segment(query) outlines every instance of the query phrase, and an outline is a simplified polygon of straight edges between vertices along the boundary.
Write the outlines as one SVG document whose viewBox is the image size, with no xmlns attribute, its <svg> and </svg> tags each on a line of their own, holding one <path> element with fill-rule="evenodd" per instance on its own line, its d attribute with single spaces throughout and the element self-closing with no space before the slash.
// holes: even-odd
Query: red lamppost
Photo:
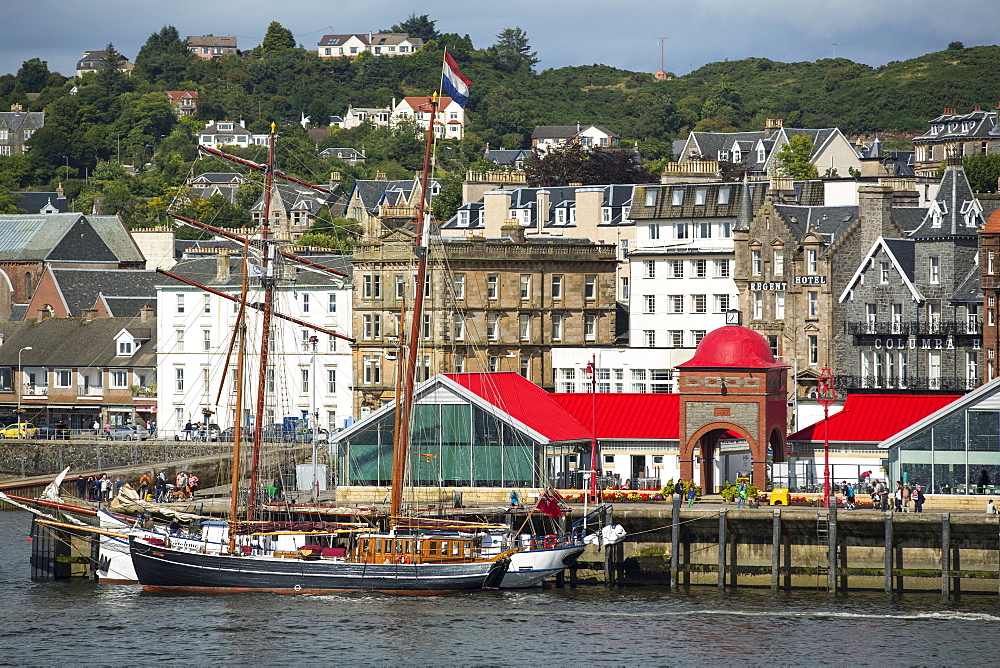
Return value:
<svg viewBox="0 0 1000 668">
<path fill-rule="evenodd" d="M 588 363 L 586 373 L 591 380 L 592 410 L 591 430 L 592 434 L 591 443 L 591 472 L 589 493 L 594 503 L 598 504 L 597 489 L 597 464 L 598 460 L 597 451 L 596 422 L 596 355 L 592 355 L 592 361 Z"/>
<path fill-rule="evenodd" d="M 824 408 L 824 479 L 823 508 L 829 508 L 831 487 L 829 452 L 829 408 L 836 400 L 836 394 L 833 377 L 829 366 L 825 364 L 818 379 L 817 400 Z"/>
</svg>

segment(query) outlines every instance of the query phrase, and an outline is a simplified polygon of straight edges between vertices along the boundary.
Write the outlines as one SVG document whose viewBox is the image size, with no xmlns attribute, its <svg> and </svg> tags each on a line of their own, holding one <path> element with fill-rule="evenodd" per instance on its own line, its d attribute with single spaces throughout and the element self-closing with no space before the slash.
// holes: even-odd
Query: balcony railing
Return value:
<svg viewBox="0 0 1000 668">
<path fill-rule="evenodd" d="M 884 336 L 899 335 L 982 335 L 982 323 L 978 319 L 969 321 L 960 320 L 956 321 L 948 321 L 937 319 L 932 319 L 925 322 L 852 321 L 846 323 L 847 333 L 853 335 L 880 335 Z"/>
<path fill-rule="evenodd" d="M 77 392 L 79 396 L 103 396 L 104 390 L 104 385 L 78 384 Z"/>
<path fill-rule="evenodd" d="M 44 396 L 48 394 L 48 386 L 39 386 L 28 383 L 23 386 L 22 392 L 22 396 Z"/>
<path fill-rule="evenodd" d="M 982 383 L 981 378 L 951 377 L 911 376 L 904 378 L 887 378 L 883 376 L 842 374 L 835 377 L 835 386 L 842 392 L 863 389 L 948 391 L 963 392 L 974 389 Z"/>
</svg>

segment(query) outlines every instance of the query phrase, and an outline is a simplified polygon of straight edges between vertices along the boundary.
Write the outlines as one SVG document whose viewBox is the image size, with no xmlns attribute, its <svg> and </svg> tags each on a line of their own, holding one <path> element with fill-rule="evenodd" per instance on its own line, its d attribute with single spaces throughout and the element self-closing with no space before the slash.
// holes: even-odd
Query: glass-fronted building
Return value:
<svg viewBox="0 0 1000 668">
<path fill-rule="evenodd" d="M 941 494 L 1000 494 L 1000 390 L 999 379 L 995 379 L 976 390 L 944 407 L 881 443 L 888 451 L 890 481 L 902 480 L 911 484 L 920 483 L 927 492 Z"/>
<path fill-rule="evenodd" d="M 408 485 L 451 487 L 542 487 L 547 484 L 546 457 L 575 443 L 589 443 L 589 433 L 557 406 L 546 392 L 515 374 L 457 374 L 434 376 L 417 388 L 408 461 Z M 391 480 L 396 406 L 389 404 L 330 438 L 338 460 L 338 484 L 386 486 Z M 492 377 L 490 386 L 476 386 L 472 381 L 478 376 Z"/>
</svg>

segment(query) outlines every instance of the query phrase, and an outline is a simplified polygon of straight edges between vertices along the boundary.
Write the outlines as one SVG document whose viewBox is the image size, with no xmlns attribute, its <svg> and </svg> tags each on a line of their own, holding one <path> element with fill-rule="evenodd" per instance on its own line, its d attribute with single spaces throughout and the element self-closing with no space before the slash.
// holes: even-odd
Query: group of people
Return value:
<svg viewBox="0 0 1000 668">
<path fill-rule="evenodd" d="M 897 481 L 895 490 L 891 494 L 887 484 L 879 479 L 870 483 L 870 492 L 874 509 L 884 511 L 892 510 L 896 512 L 911 512 L 911 502 L 912 504 L 912 512 L 922 513 L 925 496 L 921 483 L 916 483 L 912 486 L 902 481 Z M 848 483 L 844 482 L 845 508 L 848 500 L 847 489 L 851 487 Z M 849 498 L 852 508 L 854 503 L 854 494 L 853 489 Z"/>
<path fill-rule="evenodd" d="M 181 470 L 176 476 L 173 485 L 168 483 L 166 470 L 164 469 L 157 474 L 154 481 L 154 501 L 165 503 L 173 501 L 189 501 L 195 498 L 199 482 L 198 476 Z M 144 482 L 140 478 L 140 490 L 143 489 Z M 146 485 L 149 483 L 147 475 L 142 477 L 147 478 Z"/>
<path fill-rule="evenodd" d="M 208 441 L 210 434 L 208 425 L 202 422 L 194 423 L 189 421 L 185 424 L 184 431 L 184 439 L 190 441 Z"/>
<path fill-rule="evenodd" d="M 104 422 L 103 428 L 100 420 L 95 419 L 92 425 L 92 429 L 96 438 L 103 435 L 108 438 L 110 438 L 113 425 L 109 422 Z M 148 434 L 151 439 L 156 436 L 156 423 L 148 420 L 146 422 L 140 425 Z"/>
<path fill-rule="evenodd" d="M 119 475 L 113 482 L 107 473 L 104 473 L 99 476 L 82 477 L 77 479 L 77 491 L 79 498 L 101 503 L 108 503 L 120 490 L 125 483 Z"/>
</svg>

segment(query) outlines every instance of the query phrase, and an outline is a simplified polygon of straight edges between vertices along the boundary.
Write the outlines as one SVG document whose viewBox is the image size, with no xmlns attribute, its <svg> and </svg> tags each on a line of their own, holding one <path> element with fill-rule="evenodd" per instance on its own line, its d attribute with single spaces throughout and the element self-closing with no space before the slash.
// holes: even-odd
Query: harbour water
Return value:
<svg viewBox="0 0 1000 668">
<path fill-rule="evenodd" d="M 873 592 L 853 592 L 832 597 L 820 592 L 778 592 L 746 589 L 721 593 L 714 588 L 701 587 L 675 593 L 663 588 L 608 589 L 596 587 L 477 593 L 443 597 L 413 598 L 363 594 L 308 596 L 257 594 L 207 596 L 146 594 L 136 587 L 74 582 L 31 583 L 28 578 L 30 516 L 20 512 L 0 512 L 0 665 L 131 665 L 168 662 L 177 665 L 306 665 L 358 663 L 384 665 L 712 665 L 998 665 L 994 639 L 1000 620 L 1000 597 L 969 594 L 948 600 L 932 594 L 887 595 Z"/>
</svg>

